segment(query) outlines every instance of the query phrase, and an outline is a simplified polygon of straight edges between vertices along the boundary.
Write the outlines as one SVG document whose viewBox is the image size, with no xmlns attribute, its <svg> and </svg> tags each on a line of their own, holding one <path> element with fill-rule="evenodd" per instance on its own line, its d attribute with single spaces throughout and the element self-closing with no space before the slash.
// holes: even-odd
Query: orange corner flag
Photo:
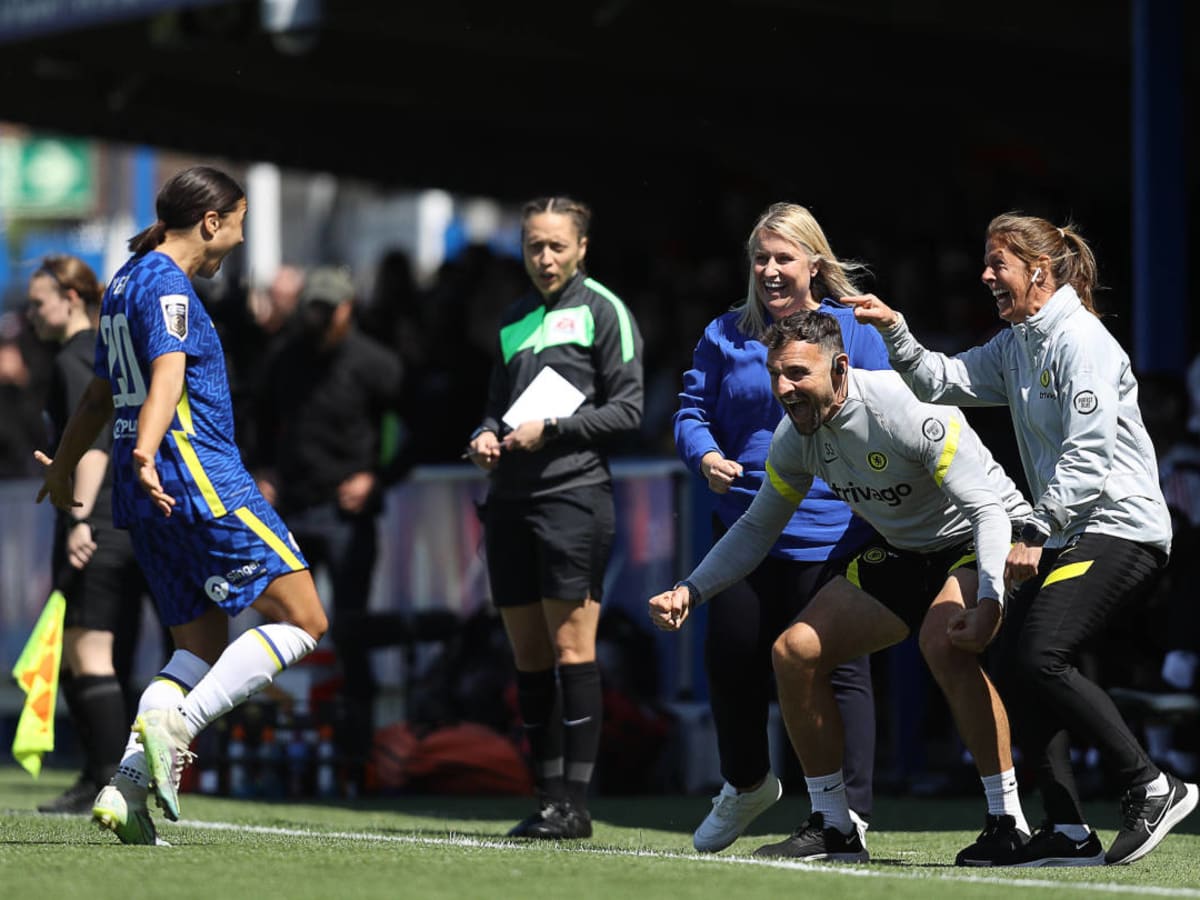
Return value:
<svg viewBox="0 0 1200 900">
<path fill-rule="evenodd" d="M 12 753 L 17 762 L 36 778 L 40 775 L 43 754 L 54 749 L 54 718 L 62 650 L 63 625 L 66 601 L 63 594 L 56 590 L 50 596 L 12 672 L 13 676 L 26 695 L 12 747 Z"/>
</svg>

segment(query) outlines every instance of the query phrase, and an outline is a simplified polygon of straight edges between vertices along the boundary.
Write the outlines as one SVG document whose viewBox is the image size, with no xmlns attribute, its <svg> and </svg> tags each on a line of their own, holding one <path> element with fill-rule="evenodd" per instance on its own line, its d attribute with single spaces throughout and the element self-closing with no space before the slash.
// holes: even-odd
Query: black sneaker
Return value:
<svg viewBox="0 0 1200 900">
<path fill-rule="evenodd" d="M 1039 827 L 1029 841 L 1017 854 L 1018 860 L 1013 865 L 1023 867 L 1071 867 L 1104 865 L 1105 852 L 1095 831 L 1090 831 L 1086 839 L 1079 841 L 1069 837 L 1064 833 L 1055 831 L 1053 824 L 1047 823 Z"/>
<path fill-rule="evenodd" d="M 862 842 L 857 828 L 852 828 L 851 834 L 844 834 L 835 827 L 824 827 L 823 813 L 813 812 L 790 837 L 781 842 L 764 845 L 753 852 L 755 857 L 773 857 L 815 861 L 868 862 L 869 855 Z"/>
<path fill-rule="evenodd" d="M 42 813 L 63 814 L 91 814 L 94 801 L 101 788 L 81 774 L 76 782 L 59 796 L 54 799 L 38 805 L 37 810 Z"/>
<path fill-rule="evenodd" d="M 978 867 L 1016 865 L 1024 848 L 1030 839 L 1026 833 L 1017 828 L 1015 818 L 1010 815 L 995 815 L 988 813 L 985 818 L 985 827 L 973 844 L 959 852 L 954 865 Z"/>
<path fill-rule="evenodd" d="M 1195 784 L 1186 783 L 1167 772 L 1168 790 L 1166 795 L 1147 797 L 1144 785 L 1127 791 L 1122 801 L 1123 824 L 1105 857 L 1108 864 L 1127 864 L 1143 857 L 1156 847 L 1171 829 L 1195 809 L 1200 792 Z"/>
<path fill-rule="evenodd" d="M 546 840 L 562 840 L 590 838 L 593 832 L 591 818 L 587 810 L 577 806 L 566 800 L 557 800 L 544 803 L 542 808 L 510 830 L 507 836 Z"/>
</svg>

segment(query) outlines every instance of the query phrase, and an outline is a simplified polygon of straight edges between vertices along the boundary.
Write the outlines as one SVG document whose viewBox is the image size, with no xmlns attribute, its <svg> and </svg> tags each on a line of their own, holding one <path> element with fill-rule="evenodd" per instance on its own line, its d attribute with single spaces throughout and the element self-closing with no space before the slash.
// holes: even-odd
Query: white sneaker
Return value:
<svg viewBox="0 0 1200 900">
<path fill-rule="evenodd" d="M 718 852 L 731 845 L 758 816 L 777 802 L 782 797 L 782 784 L 772 772 L 768 772 L 762 784 L 753 791 L 739 793 L 732 785 L 725 783 L 720 792 L 712 801 L 712 810 L 694 833 L 693 846 L 699 852 Z"/>
</svg>

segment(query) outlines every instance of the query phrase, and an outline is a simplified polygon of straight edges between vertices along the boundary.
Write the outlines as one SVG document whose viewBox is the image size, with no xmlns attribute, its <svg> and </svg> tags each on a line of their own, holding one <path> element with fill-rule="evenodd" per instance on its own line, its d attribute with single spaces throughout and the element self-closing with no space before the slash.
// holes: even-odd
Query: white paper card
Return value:
<svg viewBox="0 0 1200 900">
<path fill-rule="evenodd" d="M 545 366 L 516 399 L 502 417 L 504 423 L 514 429 L 523 422 L 554 417 L 565 417 L 574 413 L 585 399 L 585 395 L 551 367 Z"/>
</svg>

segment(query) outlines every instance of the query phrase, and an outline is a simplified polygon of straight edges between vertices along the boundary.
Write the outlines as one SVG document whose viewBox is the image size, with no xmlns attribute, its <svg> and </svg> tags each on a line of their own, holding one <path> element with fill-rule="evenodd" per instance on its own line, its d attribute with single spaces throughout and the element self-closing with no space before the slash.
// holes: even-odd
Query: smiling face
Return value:
<svg viewBox="0 0 1200 900">
<path fill-rule="evenodd" d="M 817 266 L 805 248 L 773 232 L 764 230 L 759 232 L 752 255 L 752 262 L 756 295 L 765 310 L 775 321 L 800 310 L 816 308 L 819 304 L 811 295 L 811 283 L 817 272 Z"/>
<path fill-rule="evenodd" d="M 826 422 L 839 405 L 835 387 L 833 370 L 841 363 L 844 371 L 846 360 L 845 353 L 832 358 L 815 343 L 793 340 L 776 349 L 768 350 L 766 364 L 774 396 L 782 405 L 798 431 L 805 435 L 812 435 Z M 838 375 L 839 381 L 846 376 Z"/>
<path fill-rule="evenodd" d="M 1014 325 L 1023 322 L 1039 310 L 1045 299 L 1033 280 L 1034 270 L 1010 251 L 1007 245 L 994 238 L 988 238 L 985 250 L 984 269 L 980 278 L 993 295 L 1000 318 Z M 1044 285 L 1048 273 L 1045 268 L 1039 276 L 1039 285 Z"/>
<path fill-rule="evenodd" d="M 581 238 L 574 220 L 569 215 L 553 212 L 543 212 L 529 216 L 525 221 L 523 231 L 523 256 L 526 272 L 540 294 L 545 297 L 562 290 L 577 271 L 586 254 L 587 238 Z"/>
<path fill-rule="evenodd" d="M 205 224 L 212 238 L 206 246 L 205 257 L 196 274 L 202 277 L 211 278 L 217 273 L 224 258 L 244 241 L 244 222 L 247 212 L 247 201 L 243 197 L 232 211 L 223 215 L 215 212 L 206 213 Z"/>
</svg>

